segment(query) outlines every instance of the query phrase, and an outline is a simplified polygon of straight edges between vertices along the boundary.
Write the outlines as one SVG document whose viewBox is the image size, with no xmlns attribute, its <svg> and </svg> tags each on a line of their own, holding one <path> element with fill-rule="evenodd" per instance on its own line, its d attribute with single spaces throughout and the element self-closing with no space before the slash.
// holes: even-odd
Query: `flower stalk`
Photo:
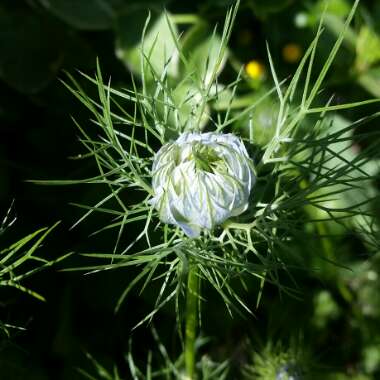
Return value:
<svg viewBox="0 0 380 380">
<path fill-rule="evenodd" d="M 195 380 L 195 358 L 196 350 L 195 346 L 198 323 L 197 319 L 198 317 L 198 302 L 199 282 L 199 278 L 196 265 L 192 264 L 189 268 L 187 284 L 187 289 L 185 323 L 185 358 L 186 380 Z"/>
</svg>

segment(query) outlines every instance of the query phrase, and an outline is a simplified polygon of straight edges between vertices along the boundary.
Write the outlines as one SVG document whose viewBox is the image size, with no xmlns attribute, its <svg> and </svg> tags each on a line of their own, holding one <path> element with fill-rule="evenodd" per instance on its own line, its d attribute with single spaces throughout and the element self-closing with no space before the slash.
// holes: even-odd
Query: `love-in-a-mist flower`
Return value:
<svg viewBox="0 0 380 380">
<path fill-rule="evenodd" d="M 247 209 L 250 192 L 255 182 L 252 162 L 242 141 L 235 135 L 212 132 L 206 133 L 197 133 L 187 132 L 180 135 L 178 139 L 163 146 L 155 155 L 152 170 L 152 184 L 154 196 L 150 203 L 158 210 L 160 219 L 165 223 L 179 226 L 190 237 L 198 237 L 202 229 L 211 229 L 231 217 L 239 215 Z"/>
</svg>

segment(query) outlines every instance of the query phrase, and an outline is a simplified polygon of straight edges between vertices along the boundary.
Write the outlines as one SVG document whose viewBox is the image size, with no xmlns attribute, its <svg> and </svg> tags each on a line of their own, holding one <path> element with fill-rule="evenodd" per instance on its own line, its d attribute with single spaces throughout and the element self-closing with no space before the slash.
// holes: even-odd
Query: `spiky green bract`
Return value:
<svg viewBox="0 0 380 380">
<path fill-rule="evenodd" d="M 179 83 L 170 81 L 165 70 L 158 76 L 150 64 L 149 52 L 141 51 L 142 76 L 141 91 L 134 85 L 132 90 L 117 90 L 104 83 L 99 66 L 95 78 L 84 75 L 98 89 L 98 99 L 90 98 L 75 79 L 70 76 L 73 87 L 67 87 L 91 111 L 98 139 L 78 125 L 82 134 L 82 142 L 88 153 L 82 157 L 94 158 L 100 175 L 82 180 L 39 182 L 53 184 L 71 184 L 84 183 L 101 185 L 108 188 L 108 194 L 93 205 L 80 205 L 86 212 L 77 224 L 95 212 L 107 213 L 113 219 L 100 230 L 116 230 L 117 237 L 113 252 L 85 254 L 93 258 L 104 259 L 109 263 L 73 269 L 93 272 L 136 266 L 142 270 L 134 280 L 127 285 L 116 307 L 116 311 L 132 288 L 141 283 L 141 291 L 151 282 L 161 280 L 154 309 L 140 324 L 151 319 L 160 307 L 174 299 L 178 315 L 189 265 L 194 266 L 203 284 L 211 284 L 221 296 L 228 308 L 251 310 L 256 305 L 246 304 L 236 283 L 246 286 L 245 280 L 249 275 L 258 279 L 261 289 L 257 297 L 258 305 L 265 281 L 274 284 L 284 291 L 289 292 L 289 288 L 282 286 L 280 273 L 288 270 L 282 254 L 290 249 L 290 241 L 302 241 L 325 234 L 327 222 L 353 228 L 349 221 L 358 216 L 368 216 L 372 222 L 370 203 L 373 195 L 364 194 L 359 203 L 352 198 L 342 206 L 331 201 L 356 190 L 360 192 L 375 175 L 366 170 L 367 164 L 371 162 L 375 146 L 369 143 L 348 160 L 346 154 L 357 141 L 376 142 L 378 131 L 361 133 L 359 126 L 378 116 L 378 114 L 348 124 L 331 133 L 329 127 L 336 122 L 325 115 L 379 101 L 374 99 L 349 104 L 331 105 L 332 99 L 321 105 L 319 96 L 323 82 L 343 40 L 343 34 L 339 36 L 320 72 L 314 74 L 313 66 L 316 49 L 322 30 L 321 24 L 314 39 L 290 82 L 278 80 L 270 54 L 269 59 L 275 87 L 252 104 L 236 112 L 233 102 L 238 96 L 238 78 L 236 82 L 221 87 L 217 80 L 227 47 L 236 8 L 228 13 L 222 35 L 217 59 L 210 60 L 214 65 L 208 68 L 207 81 L 192 67 Z M 257 181 L 246 212 L 226 221 L 212 232 L 203 234 L 197 239 L 188 239 L 180 229 L 160 222 L 158 212 L 148 203 L 153 194 L 151 186 L 151 171 L 154 154 L 161 146 L 186 131 L 199 132 L 205 128 L 224 134 L 240 120 L 251 114 L 262 101 L 275 93 L 279 103 L 274 134 L 266 146 L 258 147 L 253 139 L 246 139 L 245 144 L 255 164 Z M 129 236 L 130 243 L 123 245 L 121 237 L 132 222 L 141 229 L 135 236 Z M 190 57 L 182 53 L 180 37 L 174 35 L 181 63 L 186 67 Z M 220 108 L 213 113 L 205 113 L 222 97 L 228 100 L 224 109 Z M 179 102 L 175 95 L 179 87 L 189 95 Z M 136 194 L 137 190 L 140 201 L 131 202 L 126 194 Z M 346 28 L 352 19 L 358 2 L 356 2 L 346 22 Z M 323 256 L 330 261 L 337 260 L 331 252 Z M 145 71 L 149 69 L 149 84 L 144 79 Z M 362 232 L 366 237 L 371 232 L 363 228 Z M 128 112 L 121 102 L 128 102 Z M 198 101 L 194 101 L 194 87 Z M 354 138 L 350 131 L 356 131 Z"/>
<path fill-rule="evenodd" d="M 86 356 L 91 364 L 93 371 L 87 371 L 81 368 L 78 368 L 78 372 L 82 375 L 84 379 L 91 380 L 122 380 L 122 378 L 120 377 L 118 369 L 116 365 L 114 365 L 112 371 L 110 371 L 97 361 L 90 353 L 86 352 Z"/>
<path fill-rule="evenodd" d="M 129 379 L 138 380 L 151 380 L 155 379 L 176 380 L 188 380 L 184 371 L 184 356 L 182 355 L 175 360 L 171 359 L 168 352 L 154 327 L 152 327 L 152 332 L 156 345 L 157 349 L 148 351 L 146 363 L 143 367 L 134 360 L 133 351 L 133 342 L 130 340 L 130 350 L 125 356 L 125 360 L 129 368 L 129 372 L 127 377 L 123 377 L 118 370 L 116 365 L 113 366 L 112 370 L 108 370 L 88 353 L 85 353 L 93 367 L 93 371 L 87 371 L 83 369 L 77 369 L 82 374 L 84 379 L 93 380 L 125 380 Z M 201 359 L 196 364 L 200 377 L 199 378 L 203 380 L 223 380 L 227 379 L 228 371 L 228 361 L 217 363 L 204 354 Z M 197 350 L 202 348 L 205 343 L 207 343 L 208 339 L 202 338 L 198 338 L 196 344 Z"/>
<path fill-rule="evenodd" d="M 13 287 L 42 301 L 46 301 L 44 297 L 38 293 L 22 285 L 22 281 L 36 273 L 66 258 L 69 255 L 65 255 L 55 260 L 50 261 L 34 254 L 40 247 L 43 242 L 50 233 L 59 223 L 59 222 L 48 228 L 42 228 L 22 238 L 9 246 L 10 247 L 0 249 L 0 287 Z M 4 234 L 8 228 L 15 224 L 16 218 L 12 216 L 12 205 L 1 222 L 0 229 L 0 235 Z M 0 322 L 0 328 L 7 334 L 9 334 L 9 329 L 15 328 L 20 329 L 20 327 L 15 326 L 5 323 Z M 30 262 L 35 262 L 36 265 L 30 266 Z M 29 264 L 26 269 L 22 268 Z"/>
<path fill-rule="evenodd" d="M 99 176 L 78 181 L 44 181 L 38 183 L 59 184 L 73 184 L 80 183 L 101 184 L 109 188 L 109 194 L 94 205 L 78 205 L 87 211 L 76 225 L 95 212 L 107 213 L 114 219 L 99 231 L 117 229 L 117 240 L 112 254 L 87 254 L 92 257 L 110 260 L 108 264 L 75 269 L 93 271 L 115 269 L 131 266 L 141 266 L 141 273 L 126 287 L 116 307 L 116 311 L 131 289 L 140 282 L 142 290 L 153 280 L 163 279 L 154 310 L 143 321 L 150 320 L 159 308 L 171 300 L 176 299 L 176 307 L 179 312 L 179 297 L 185 288 L 183 280 L 187 275 L 189 263 L 197 268 L 198 276 L 205 279 L 215 287 L 229 307 L 234 307 L 235 301 L 244 306 L 242 300 L 226 280 L 233 278 L 238 279 L 243 272 L 262 279 L 262 273 L 271 269 L 259 262 L 250 263 L 250 258 L 243 252 L 221 245 L 219 240 L 213 236 L 205 234 L 195 241 L 187 238 L 179 228 L 160 223 L 157 211 L 148 203 L 152 196 L 151 179 L 152 162 L 156 149 L 186 131 L 200 131 L 204 127 L 206 110 L 220 94 L 216 79 L 224 62 L 233 20 L 237 11 L 236 6 L 228 12 L 221 37 L 215 38 L 218 48 L 212 50 L 218 54 L 211 58 L 204 72 L 189 71 L 179 83 L 171 83 L 165 71 L 158 76 L 150 64 L 149 52 L 142 50 L 141 55 L 142 68 L 141 92 L 135 87 L 131 90 L 119 91 L 104 83 L 99 66 L 95 79 L 84 76 L 98 87 L 98 100 L 91 99 L 83 90 L 78 82 L 71 76 L 73 87 L 67 87 L 91 112 L 100 138 L 94 139 L 91 132 L 86 131 L 78 125 L 82 134 L 81 142 L 89 152 L 81 158 L 94 157 L 99 170 Z M 141 225 L 141 231 L 134 236 L 127 245 L 121 246 L 121 239 L 130 223 Z M 138 190 L 142 200 L 133 204 L 127 202 L 125 194 Z M 184 67 L 188 67 L 190 57 L 183 54 L 180 48 L 181 40 L 175 36 L 179 48 L 180 62 Z M 216 128 L 220 120 L 228 120 L 228 113 L 214 121 L 211 117 L 205 120 Z M 185 88 L 185 95 L 179 105 L 176 91 Z M 135 251 L 136 242 L 142 245 L 145 241 L 146 249 Z M 236 88 L 237 82 L 225 87 L 224 92 Z M 149 84 L 145 80 L 145 71 L 149 69 Z M 119 102 L 128 102 L 129 112 Z M 155 230 L 161 233 L 161 238 L 155 237 Z M 194 87 L 198 98 L 194 101 Z M 154 87 L 150 81 L 154 77 Z"/>
<path fill-rule="evenodd" d="M 14 287 L 40 300 L 45 301 L 43 296 L 21 285 L 21 281 L 50 265 L 65 258 L 66 256 L 62 257 L 55 261 L 49 261 L 43 258 L 34 255 L 37 250 L 45 239 L 50 233 L 59 223 L 58 222 L 49 228 L 42 228 L 22 238 L 8 247 L 0 249 L 0 263 L 1 267 L 0 272 L 0 286 L 7 286 Z M 0 228 L 0 234 L 2 234 L 14 223 L 15 219 L 9 220 L 10 211 L 8 211 Z M 34 261 L 40 264 L 36 267 L 23 272 L 20 268 L 28 261 Z"/>
<path fill-rule="evenodd" d="M 247 380 L 249 379 L 262 380 L 310 380 L 314 378 L 316 362 L 311 360 L 310 354 L 302 345 L 300 341 L 293 340 L 288 347 L 280 343 L 274 344 L 269 342 L 261 352 L 254 352 L 252 355 L 252 362 L 245 367 L 243 371 L 243 378 Z"/>
</svg>

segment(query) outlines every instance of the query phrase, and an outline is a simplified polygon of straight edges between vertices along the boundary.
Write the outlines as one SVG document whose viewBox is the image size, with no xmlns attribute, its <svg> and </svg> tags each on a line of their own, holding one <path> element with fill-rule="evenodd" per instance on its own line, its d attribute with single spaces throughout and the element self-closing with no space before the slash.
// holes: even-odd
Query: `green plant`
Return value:
<svg viewBox="0 0 380 380">
<path fill-rule="evenodd" d="M 40 247 L 42 243 L 50 233 L 59 223 L 55 223 L 51 228 L 42 228 L 18 240 L 9 246 L 0 250 L 0 287 L 12 287 L 30 295 L 41 301 L 45 301 L 45 298 L 40 294 L 22 285 L 23 281 L 38 272 L 66 258 L 69 255 L 65 255 L 55 260 L 48 260 L 35 254 Z M 2 235 L 15 223 L 16 218 L 12 216 L 12 206 L 11 206 L 2 221 L 0 228 L 0 235 Z M 9 329 L 14 328 L 20 328 L 10 324 L 1 322 L 0 326 L 7 335 L 9 335 Z"/>
<path fill-rule="evenodd" d="M 104 82 L 99 64 L 94 79 L 83 73 L 84 78 L 96 86 L 98 97 L 94 100 L 83 89 L 79 81 L 69 74 L 71 85 L 65 84 L 73 94 L 92 114 L 96 135 L 76 123 L 82 135 L 81 142 L 88 152 L 80 158 L 93 158 L 100 173 L 92 178 L 66 181 L 37 181 L 41 183 L 71 185 L 81 183 L 105 186 L 109 192 L 94 205 L 77 205 L 86 211 L 76 225 L 97 211 L 108 215 L 113 219 L 96 233 L 116 229 L 116 242 L 111 253 L 84 253 L 85 257 L 107 261 L 102 264 L 69 269 L 92 273 L 134 266 L 142 270 L 126 287 L 116 306 L 116 312 L 130 291 L 140 283 L 142 292 L 150 283 L 161 281 L 154 308 L 136 327 L 151 320 L 163 306 L 174 302 L 179 332 L 183 345 L 184 358 L 178 365 L 190 380 L 197 378 L 196 339 L 203 300 L 202 288 L 211 285 L 223 300 L 229 312 L 251 313 L 259 305 L 266 283 L 276 285 L 279 291 L 295 295 L 295 288 L 283 281 L 284 273 L 293 278 L 287 259 L 296 243 L 307 241 L 311 237 L 318 237 L 322 245 L 321 265 L 330 281 L 328 265 L 339 262 L 333 248 L 325 239 L 331 226 L 338 226 L 345 231 L 360 231 L 359 237 L 367 241 L 378 228 L 370 204 L 377 195 L 362 188 L 376 176 L 376 170 L 366 170 L 373 162 L 378 131 L 362 132 L 359 127 L 378 116 L 378 112 L 355 122 L 340 123 L 339 118 L 327 115 L 380 101 L 376 99 L 333 105 L 333 97 L 324 98 L 321 93 L 323 82 L 342 43 L 357 6 L 356 0 L 326 61 L 318 73 L 314 73 L 314 63 L 323 23 L 319 23 L 317 32 L 291 80 L 279 80 L 268 48 L 269 61 L 274 87 L 247 106 L 236 107 L 242 80 L 241 70 L 234 83 L 222 84 L 219 76 L 228 56 L 227 46 L 239 4 L 228 11 L 221 37 L 215 29 L 208 43 L 213 47 L 203 65 L 195 65 L 197 55 L 185 49 L 188 36 L 181 38 L 170 15 L 165 15 L 165 40 L 160 39 L 160 29 L 155 35 L 147 34 L 149 18 L 146 23 L 139 50 L 140 66 L 133 67 L 138 79 L 132 79 L 132 90 L 119 90 L 111 87 L 109 79 Z M 189 132 L 204 134 L 210 131 L 221 135 L 231 130 L 237 133 L 242 120 L 248 119 L 248 137 L 243 139 L 252 160 L 257 181 L 251 192 L 248 207 L 244 213 L 233 214 L 226 220 L 200 229 L 200 237 L 194 238 L 178 227 L 179 223 L 164 224 L 160 212 L 152 204 L 156 189 L 151 186 L 152 166 L 156 151 L 165 144 Z M 252 112 L 273 95 L 277 96 L 275 122 L 270 136 L 264 144 L 257 144 L 252 129 Z M 253 278 L 257 280 L 259 288 L 255 305 L 247 304 L 244 298 L 245 283 Z M 122 237 L 131 223 L 141 229 L 126 245 Z M 215 161 L 212 154 L 207 153 L 206 170 Z M 358 151 L 352 149 L 353 145 L 365 140 L 365 147 Z M 344 195 L 361 193 L 360 201 Z M 135 370 L 134 378 L 144 378 L 142 372 Z M 182 220 L 188 216 L 180 212 L 175 221 Z M 367 222 L 376 227 L 371 230 L 365 227 Z M 336 198 L 343 198 L 344 202 L 336 202 Z M 180 329 L 185 319 L 185 330 Z M 185 191 L 179 186 L 178 192 Z"/>
</svg>

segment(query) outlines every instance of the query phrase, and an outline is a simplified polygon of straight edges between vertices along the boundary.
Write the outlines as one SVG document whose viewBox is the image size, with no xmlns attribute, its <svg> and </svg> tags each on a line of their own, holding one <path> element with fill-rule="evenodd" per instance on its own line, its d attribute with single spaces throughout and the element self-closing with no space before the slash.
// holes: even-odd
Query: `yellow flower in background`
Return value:
<svg viewBox="0 0 380 380">
<path fill-rule="evenodd" d="M 282 50 L 282 55 L 284 60 L 289 63 L 296 63 L 301 59 L 302 55 L 302 49 L 299 44 L 293 43 L 289 43 L 284 46 Z"/>
<path fill-rule="evenodd" d="M 263 77 L 265 70 L 264 65 L 260 63 L 261 62 L 254 60 L 252 60 L 246 64 L 245 69 L 246 73 L 250 78 L 255 79 L 255 80 L 260 79 Z"/>
</svg>

